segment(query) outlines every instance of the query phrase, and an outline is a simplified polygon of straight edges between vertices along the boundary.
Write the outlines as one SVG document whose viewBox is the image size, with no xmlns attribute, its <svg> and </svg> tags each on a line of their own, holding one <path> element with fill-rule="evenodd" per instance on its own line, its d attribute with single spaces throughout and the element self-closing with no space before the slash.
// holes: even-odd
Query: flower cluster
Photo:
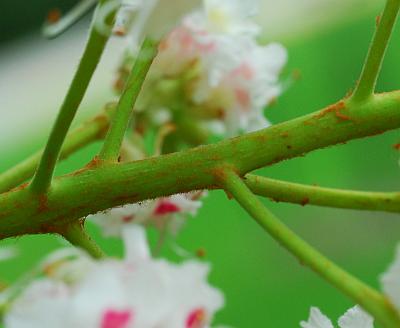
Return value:
<svg viewBox="0 0 400 328">
<path fill-rule="evenodd" d="M 202 205 L 200 198 L 204 192 L 194 192 L 192 193 L 175 195 L 151 200 L 136 204 L 129 204 L 122 207 L 110 209 L 110 210 L 90 216 L 89 219 L 100 226 L 105 236 L 121 236 L 123 229 L 127 226 L 134 224 L 140 224 L 146 226 L 153 226 L 162 231 L 165 230 L 174 235 L 178 232 L 184 222 L 187 215 L 196 215 L 197 211 Z"/>
<path fill-rule="evenodd" d="M 396 254 L 395 259 L 386 272 L 381 275 L 381 283 L 383 291 L 399 313 L 400 311 L 400 246 L 399 244 Z M 357 305 L 346 312 L 343 316 L 339 318 L 338 323 L 340 328 L 373 328 L 373 318 L 365 312 Z M 310 311 L 310 315 L 307 322 L 303 321 L 300 324 L 302 328 L 332 328 L 334 327 L 331 321 L 316 307 L 312 307 Z"/>
<path fill-rule="evenodd" d="M 275 43 L 260 45 L 257 40 L 261 28 L 251 20 L 257 11 L 258 1 L 222 0 L 204 0 L 202 7 L 185 16 L 173 30 L 164 37 L 160 45 L 158 54 L 138 105 L 138 109 L 147 113 L 151 112 L 170 111 L 168 118 L 173 124 L 179 110 L 210 132 L 226 136 L 231 136 L 246 131 L 252 131 L 265 127 L 269 124 L 264 115 L 264 109 L 280 95 L 282 87 L 279 81 L 279 75 L 287 59 L 287 53 L 282 45 Z M 152 97 L 148 97 L 145 93 L 151 93 Z"/>
<path fill-rule="evenodd" d="M 224 305 L 223 295 L 216 289 L 210 286 L 206 281 L 209 270 L 208 265 L 194 261 L 189 261 L 180 265 L 172 264 L 162 260 L 155 260 L 150 257 L 143 226 L 133 225 L 123 231 L 126 248 L 125 260 L 110 259 L 101 261 L 94 261 L 78 251 L 60 251 L 42 264 L 43 277 L 34 281 L 14 300 L 5 316 L 5 327 L 10 328 L 47 328 L 59 327 L 106 328 L 203 328 L 208 327 L 215 312 Z"/>
</svg>

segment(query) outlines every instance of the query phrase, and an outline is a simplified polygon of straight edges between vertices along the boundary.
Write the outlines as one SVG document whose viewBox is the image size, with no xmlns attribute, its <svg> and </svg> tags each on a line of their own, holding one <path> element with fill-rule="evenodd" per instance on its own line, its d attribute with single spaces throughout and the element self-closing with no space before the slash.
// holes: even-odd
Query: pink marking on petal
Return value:
<svg viewBox="0 0 400 328">
<path fill-rule="evenodd" d="M 206 323 L 206 313 L 204 309 L 200 308 L 196 309 L 189 313 L 189 314 L 186 320 L 185 328 L 200 328 L 205 327 Z"/>
<path fill-rule="evenodd" d="M 187 50 L 192 48 L 194 44 L 194 40 L 192 36 L 187 30 L 183 28 L 180 28 L 176 30 L 176 33 L 180 43 L 183 49 Z"/>
<path fill-rule="evenodd" d="M 216 45 L 215 42 L 211 42 L 209 43 L 203 44 L 199 44 L 198 47 L 199 51 L 206 53 L 208 53 L 212 52 L 216 49 Z"/>
<path fill-rule="evenodd" d="M 129 215 L 122 217 L 122 221 L 125 223 L 128 223 L 133 221 L 134 219 L 134 215 Z"/>
<path fill-rule="evenodd" d="M 246 90 L 242 89 L 235 89 L 235 92 L 236 98 L 238 102 L 245 110 L 249 110 L 250 109 L 251 101 L 249 93 Z"/>
<path fill-rule="evenodd" d="M 165 215 L 175 213 L 180 211 L 181 209 L 175 204 L 167 200 L 161 200 L 155 209 L 154 212 L 155 215 Z"/>
<path fill-rule="evenodd" d="M 246 79 L 249 80 L 253 79 L 255 74 L 254 70 L 246 63 L 242 63 L 233 73 L 236 75 L 240 75 Z"/>
<path fill-rule="evenodd" d="M 101 326 L 101 328 L 126 328 L 133 316 L 131 311 L 128 310 L 124 311 L 119 311 L 111 309 L 108 309 L 103 315 Z"/>
</svg>

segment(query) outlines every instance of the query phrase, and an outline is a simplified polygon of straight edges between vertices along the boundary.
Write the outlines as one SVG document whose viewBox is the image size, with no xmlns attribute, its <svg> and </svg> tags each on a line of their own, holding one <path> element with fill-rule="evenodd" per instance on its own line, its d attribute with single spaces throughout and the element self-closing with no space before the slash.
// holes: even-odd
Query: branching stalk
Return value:
<svg viewBox="0 0 400 328">
<path fill-rule="evenodd" d="M 218 177 L 225 190 L 234 197 L 245 210 L 255 219 L 258 224 L 302 263 L 310 268 L 372 314 L 383 327 L 400 327 L 400 318 L 392 305 L 388 302 L 384 296 L 345 271 L 320 253 L 298 236 L 273 215 L 249 189 L 239 176 L 232 171 L 225 170 L 219 171 Z"/>
<path fill-rule="evenodd" d="M 123 139 L 131 117 L 134 105 L 139 95 L 148 72 L 155 57 L 157 52 L 157 44 L 148 39 L 145 39 L 129 77 L 122 95 L 117 106 L 116 112 L 112 121 L 111 126 L 106 136 L 103 147 L 99 155 L 100 160 L 114 162 L 118 160 Z"/>
<path fill-rule="evenodd" d="M 108 128 L 110 123 L 112 112 L 109 112 L 100 114 L 88 121 L 84 123 L 74 130 L 70 132 L 67 136 L 60 153 L 60 160 L 67 158 L 70 155 L 94 141 L 102 139 Z M 0 174 L 0 193 L 5 192 L 17 186 L 32 177 L 43 153 L 42 149 L 3 173 Z"/>
<path fill-rule="evenodd" d="M 385 8 L 381 17 L 378 17 L 377 24 L 377 29 L 372 41 L 359 81 L 351 98 L 355 101 L 364 101 L 373 95 L 384 57 L 392 32 L 395 23 L 397 18 L 400 6 L 400 0 L 387 0 Z"/>
<path fill-rule="evenodd" d="M 244 181 L 249 189 L 254 193 L 258 195 L 270 198 L 275 201 L 280 202 L 286 202 L 299 204 L 304 206 L 309 204 L 328 207 L 363 210 L 378 211 L 400 213 L 400 192 L 366 192 L 349 190 L 345 190 L 304 185 L 271 179 L 249 174 L 245 176 Z"/>
<path fill-rule="evenodd" d="M 256 169 L 307 153 L 313 150 L 372 135 L 400 127 L 400 92 L 393 92 L 377 96 L 367 103 L 341 103 L 330 106 L 323 110 L 249 134 L 210 145 L 198 147 L 190 150 L 146 159 L 139 161 L 114 165 L 88 166 L 72 174 L 54 180 L 54 184 L 46 195 L 34 197 L 30 191 L 22 187 L 4 194 L 0 195 L 0 239 L 24 234 L 56 231 L 70 223 L 88 215 L 116 206 L 193 190 L 212 189 L 217 186 L 213 174 L 214 170 L 222 165 L 228 164 L 235 168 L 242 176 Z"/>
<path fill-rule="evenodd" d="M 67 228 L 61 235 L 73 245 L 80 248 L 84 250 L 94 258 L 99 259 L 106 257 L 104 253 L 91 237 L 86 232 L 82 223 L 80 222 L 75 222 L 70 225 Z"/>
<path fill-rule="evenodd" d="M 38 167 L 31 184 L 30 189 L 38 194 L 45 193 L 50 186 L 55 167 L 60 153 L 61 148 L 74 117 L 87 89 L 88 85 L 99 62 L 108 40 L 109 36 L 99 32 L 95 27 L 96 15 L 95 15 L 87 44 L 72 82 L 62 105 L 51 132 Z M 110 14 L 108 18 L 108 22 L 113 22 L 116 12 L 114 9 Z M 111 0 L 101 0 L 98 6 L 102 6 Z"/>
</svg>

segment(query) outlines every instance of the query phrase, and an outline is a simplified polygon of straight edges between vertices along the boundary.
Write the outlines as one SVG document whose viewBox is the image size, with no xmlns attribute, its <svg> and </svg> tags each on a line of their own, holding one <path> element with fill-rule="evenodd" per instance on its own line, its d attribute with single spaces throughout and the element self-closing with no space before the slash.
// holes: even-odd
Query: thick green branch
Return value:
<svg viewBox="0 0 400 328">
<path fill-rule="evenodd" d="M 373 95 L 383 60 L 390 38 L 400 7 L 400 0 L 387 0 L 385 8 L 381 17 L 378 17 L 377 22 L 377 29 L 372 41 L 360 78 L 352 97 L 353 101 L 364 101 Z"/>
<path fill-rule="evenodd" d="M 366 192 L 326 188 L 305 185 L 276 180 L 249 174 L 245 176 L 245 183 L 252 192 L 258 195 L 270 198 L 275 201 L 280 202 L 286 202 L 299 204 L 304 206 L 308 204 L 328 207 L 377 211 L 400 213 L 400 192 Z"/>
<path fill-rule="evenodd" d="M 109 126 L 111 112 L 98 115 L 89 121 L 83 124 L 73 131 L 70 132 L 67 136 L 60 153 L 60 159 L 64 159 L 74 152 L 96 140 L 102 139 Z M 32 177 L 43 153 L 43 150 L 37 152 L 20 163 L 14 166 L 5 172 L 0 174 L 0 193 L 5 192 L 15 187 Z"/>
<path fill-rule="evenodd" d="M 57 178 L 46 196 L 34 195 L 30 190 L 22 187 L 4 194 L 0 195 L 0 238 L 25 234 L 57 231 L 60 227 L 93 213 L 124 204 L 176 193 L 194 190 L 215 188 L 214 171 L 222 165 L 231 165 L 242 176 L 253 170 L 304 154 L 313 150 L 345 142 L 353 139 L 365 137 L 400 127 L 400 91 L 376 96 L 367 103 L 350 103 L 340 102 L 323 110 L 249 134 L 210 145 L 198 147 L 190 150 L 128 163 L 94 167 L 89 166 L 73 174 Z"/>
<path fill-rule="evenodd" d="M 37 193 L 44 193 L 50 185 L 54 171 L 62 145 L 78 108 L 82 100 L 95 70 L 104 50 L 109 37 L 96 30 L 95 23 L 93 23 L 87 43 L 82 57 L 67 94 L 61 107 L 49 137 L 37 170 L 31 184 L 31 189 Z M 115 10 L 109 15 L 108 19 L 111 23 L 114 20 Z M 102 0 L 98 3 L 100 7 L 111 0 Z M 93 20 L 96 21 L 96 15 Z"/>
<path fill-rule="evenodd" d="M 148 72 L 157 52 L 157 44 L 148 39 L 145 39 L 129 77 L 123 93 L 117 106 L 116 112 L 112 121 L 111 126 L 106 136 L 103 147 L 99 155 L 99 160 L 113 161 L 117 161 L 119 156 L 123 138 L 129 123 L 134 105 L 139 95 Z"/>
<path fill-rule="evenodd" d="M 384 296 L 345 271 L 325 257 L 297 235 L 274 216 L 248 188 L 237 174 L 229 171 L 221 171 L 218 176 L 224 189 L 235 198 L 244 209 L 255 219 L 258 224 L 302 263 L 310 268 L 372 314 L 384 327 L 400 327 L 400 318 L 391 304 L 386 300 Z"/>
</svg>

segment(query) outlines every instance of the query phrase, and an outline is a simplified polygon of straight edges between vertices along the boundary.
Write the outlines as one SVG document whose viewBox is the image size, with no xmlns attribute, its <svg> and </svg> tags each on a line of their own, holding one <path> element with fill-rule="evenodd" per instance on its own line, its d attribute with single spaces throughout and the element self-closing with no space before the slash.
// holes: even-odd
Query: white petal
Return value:
<svg viewBox="0 0 400 328">
<path fill-rule="evenodd" d="M 64 317 L 67 312 L 68 297 L 69 291 L 65 284 L 56 282 L 46 279 L 34 281 L 12 305 L 11 309 L 5 315 L 5 326 L 8 328 L 54 328 L 52 327 L 66 328 L 70 326 Z"/>
<path fill-rule="evenodd" d="M 307 322 L 303 321 L 299 325 L 303 328 L 334 328 L 331 321 L 316 307 L 311 307 L 310 312 L 309 318 Z"/>
<path fill-rule="evenodd" d="M 150 258 L 150 252 L 145 229 L 144 227 L 139 225 L 134 224 L 126 226 L 122 231 L 122 234 L 125 247 L 125 259 L 129 261 L 136 260 L 145 260 Z"/>
<path fill-rule="evenodd" d="M 357 305 L 347 310 L 345 314 L 339 318 L 338 323 L 341 328 L 373 328 L 373 319 L 369 314 L 364 311 Z"/>
<path fill-rule="evenodd" d="M 400 245 L 399 245 L 396 252 L 395 259 L 389 267 L 386 272 L 381 275 L 380 279 L 383 291 L 389 298 L 398 310 L 400 310 Z"/>
</svg>

